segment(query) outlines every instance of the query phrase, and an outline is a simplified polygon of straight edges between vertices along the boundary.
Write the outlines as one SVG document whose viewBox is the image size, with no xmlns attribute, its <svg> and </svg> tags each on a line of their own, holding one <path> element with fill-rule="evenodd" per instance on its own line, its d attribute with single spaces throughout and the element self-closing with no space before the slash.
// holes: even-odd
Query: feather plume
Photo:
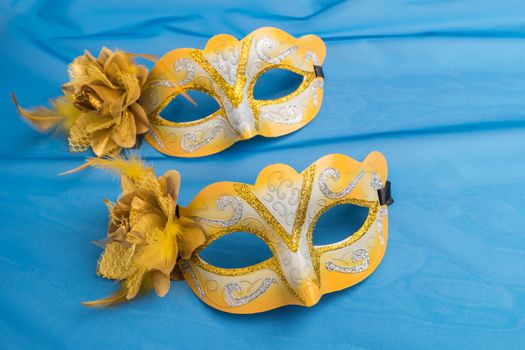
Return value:
<svg viewBox="0 0 525 350">
<path fill-rule="evenodd" d="M 126 295 L 127 297 L 128 290 L 124 288 L 122 288 L 111 295 L 105 298 L 93 301 L 81 302 L 82 305 L 89 307 L 97 307 L 101 308 L 110 306 L 123 302 L 127 300 Z"/>
</svg>

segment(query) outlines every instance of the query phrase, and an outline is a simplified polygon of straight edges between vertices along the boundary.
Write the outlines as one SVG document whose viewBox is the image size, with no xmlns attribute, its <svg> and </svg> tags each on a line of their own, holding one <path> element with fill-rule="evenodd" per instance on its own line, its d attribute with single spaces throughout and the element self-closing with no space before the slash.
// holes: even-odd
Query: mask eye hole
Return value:
<svg viewBox="0 0 525 350">
<path fill-rule="evenodd" d="M 273 254 L 264 241 L 255 235 L 244 232 L 234 232 L 220 237 L 204 248 L 199 254 L 200 258 L 209 264 L 221 268 L 240 268 L 254 265 L 269 259 Z"/>
<path fill-rule="evenodd" d="M 173 99 L 169 103 L 162 111 L 161 114 L 162 118 L 172 122 L 181 123 L 194 121 L 202 119 L 210 115 L 220 109 L 219 103 L 211 96 L 203 92 L 195 90 L 186 91 L 190 97 L 196 102 L 198 106 L 196 106 L 189 101 L 183 96 L 179 94 Z"/>
<path fill-rule="evenodd" d="M 328 245 L 340 242 L 346 239 L 361 228 L 365 222 L 369 214 L 369 208 L 350 204 L 341 204 L 330 209 L 323 214 L 316 223 L 312 235 L 312 242 L 314 246 Z"/>
<path fill-rule="evenodd" d="M 295 91 L 301 84 L 303 80 L 303 76 L 289 70 L 276 68 L 265 72 L 259 77 L 254 87 L 253 94 L 255 100 L 271 100 L 286 96 Z"/>
</svg>

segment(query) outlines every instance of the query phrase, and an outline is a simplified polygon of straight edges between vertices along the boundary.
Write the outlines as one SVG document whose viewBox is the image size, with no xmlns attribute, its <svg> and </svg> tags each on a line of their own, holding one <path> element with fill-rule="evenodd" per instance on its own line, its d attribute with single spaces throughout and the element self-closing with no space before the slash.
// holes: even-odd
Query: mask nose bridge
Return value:
<svg viewBox="0 0 525 350">
<path fill-rule="evenodd" d="M 320 298 L 320 287 L 316 277 L 311 257 L 305 257 L 302 252 L 301 248 L 294 252 L 286 249 L 286 257 L 281 256 L 280 262 L 282 271 L 286 279 L 286 281 L 296 294 L 306 306 L 311 306 L 316 304 Z"/>
<path fill-rule="evenodd" d="M 234 89 L 230 90 L 230 93 L 225 92 L 223 99 L 225 99 L 224 103 L 225 113 L 227 118 L 231 125 L 238 134 L 242 140 L 248 139 L 254 137 L 257 133 L 255 119 L 255 114 L 249 101 L 247 92 L 248 84 L 245 82 L 241 89 Z"/>
</svg>

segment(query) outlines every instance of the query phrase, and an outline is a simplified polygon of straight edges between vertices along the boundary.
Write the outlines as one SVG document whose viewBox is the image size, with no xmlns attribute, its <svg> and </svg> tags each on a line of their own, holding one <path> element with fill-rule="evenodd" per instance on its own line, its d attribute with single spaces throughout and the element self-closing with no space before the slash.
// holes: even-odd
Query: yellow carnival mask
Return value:
<svg viewBox="0 0 525 350">
<path fill-rule="evenodd" d="M 111 219 L 107 245 L 99 264 L 98 272 L 105 277 L 124 281 L 121 290 L 109 298 L 86 304 L 92 306 L 102 306 L 132 298 L 145 286 L 152 285 L 160 296 L 164 295 L 169 287 L 169 273 L 174 279 L 179 271 L 199 298 L 213 308 L 232 313 L 257 313 L 290 304 L 309 306 L 316 304 L 322 295 L 349 287 L 368 277 L 378 266 L 385 252 L 388 236 L 388 205 L 392 203 L 385 159 L 379 152 L 372 152 L 360 163 L 344 155 L 334 154 L 323 157 L 300 173 L 283 164 L 272 165 L 262 170 L 254 185 L 226 182 L 212 184 L 200 192 L 188 207 L 174 207 L 179 177 L 169 173 L 156 180 L 151 171 L 122 170 L 124 192 L 115 206 L 110 206 Z M 211 265 L 200 256 L 200 252 L 220 237 L 235 232 L 247 232 L 255 235 L 266 243 L 274 255 L 267 260 L 244 268 L 222 268 Z M 342 241 L 327 245 L 313 245 L 312 233 L 320 217 L 330 208 L 344 203 L 368 208 L 368 217 L 360 228 Z M 166 201 L 167 210 L 162 210 L 162 201 Z M 144 180 L 142 173 L 147 174 L 149 180 Z"/>
<path fill-rule="evenodd" d="M 258 134 L 268 137 L 275 137 L 290 133 L 309 123 L 319 111 L 323 94 L 323 80 L 322 65 L 325 55 L 325 46 L 321 39 L 314 35 L 307 35 L 297 39 L 276 28 L 262 28 L 253 32 L 240 41 L 229 35 L 218 35 L 209 40 L 204 50 L 190 49 L 176 49 L 162 57 L 153 69 L 142 98 L 142 104 L 151 123 L 151 130 L 145 137 L 148 142 L 160 152 L 179 157 L 197 157 L 219 152 L 240 140 L 248 139 Z M 161 117 L 162 111 L 168 103 L 181 93 L 181 87 L 183 91 L 197 90 L 210 95 L 219 103 L 220 109 L 208 116 L 196 121 L 179 123 L 166 120 Z M 302 84 L 293 92 L 283 97 L 271 100 L 256 100 L 253 93 L 255 84 L 261 75 L 275 68 L 285 69 L 303 76 Z"/>
</svg>

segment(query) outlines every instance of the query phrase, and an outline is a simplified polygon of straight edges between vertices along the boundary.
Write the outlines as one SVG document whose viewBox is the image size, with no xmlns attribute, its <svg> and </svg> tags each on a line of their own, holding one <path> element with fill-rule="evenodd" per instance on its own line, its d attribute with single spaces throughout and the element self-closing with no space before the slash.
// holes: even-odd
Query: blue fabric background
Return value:
<svg viewBox="0 0 525 350">
<path fill-rule="evenodd" d="M 141 348 L 146 349 L 295 347 L 300 348 L 523 348 L 525 343 L 525 217 L 522 204 L 525 197 L 525 7 L 524 1 L 450 1 L 428 0 L 380 1 L 167 1 L 86 1 L 46 0 L 4 1 L 0 1 L 1 78 L 0 97 L 2 112 L 0 135 L 0 348 Z M 181 204 L 186 205 L 205 185 L 222 180 L 252 182 L 265 165 L 282 161 L 300 170 L 324 154 L 339 152 L 360 159 L 374 149 L 386 154 L 396 202 L 390 209 L 390 238 L 386 256 L 376 272 L 359 286 L 326 296 L 314 308 L 287 307 L 261 314 L 244 316 L 224 314 L 201 303 L 184 282 L 174 283 L 167 297 L 161 299 L 152 294 L 125 305 L 107 310 L 92 310 L 81 306 L 78 302 L 108 295 L 116 285 L 94 275 L 100 250 L 89 242 L 104 236 L 108 217 L 101 197 L 117 198 L 119 180 L 94 169 L 63 178 L 55 175 L 80 164 L 85 155 L 69 155 L 65 139 L 38 134 L 19 119 L 8 96 L 14 90 L 24 106 L 37 105 L 60 93 L 60 85 L 67 80 L 67 63 L 87 48 L 96 54 L 101 46 L 161 55 L 177 47 L 203 47 L 208 38 L 221 32 L 240 37 L 261 26 L 277 26 L 296 36 L 311 33 L 319 34 L 327 44 L 325 95 L 321 111 L 313 122 L 298 132 L 276 139 L 257 138 L 238 144 L 216 156 L 197 159 L 166 158 L 145 144 L 141 151 L 160 173 L 173 167 L 183 175 Z"/>
</svg>

